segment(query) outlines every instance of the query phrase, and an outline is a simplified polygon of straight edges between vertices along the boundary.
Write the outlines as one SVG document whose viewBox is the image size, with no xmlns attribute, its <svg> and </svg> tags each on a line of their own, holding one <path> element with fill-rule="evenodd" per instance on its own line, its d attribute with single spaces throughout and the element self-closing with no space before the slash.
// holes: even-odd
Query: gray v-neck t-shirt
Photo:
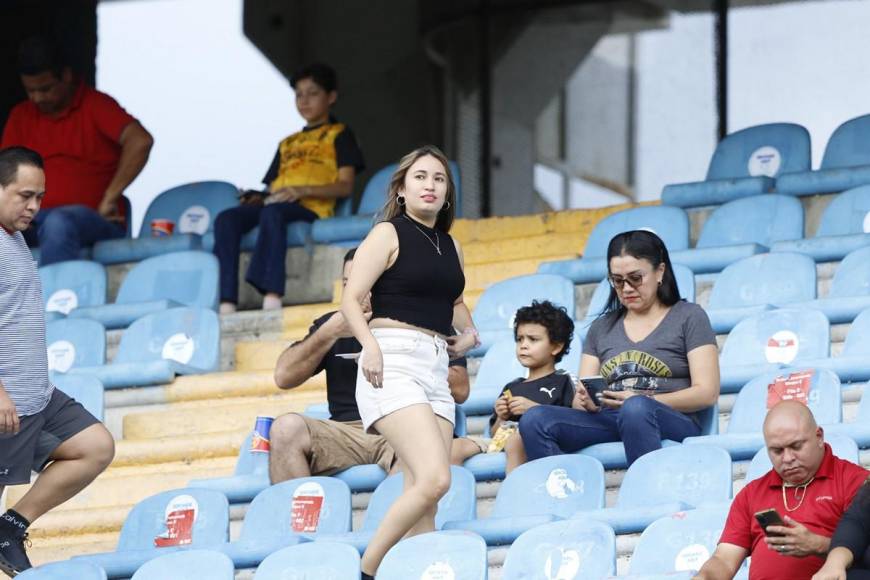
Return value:
<svg viewBox="0 0 870 580">
<path fill-rule="evenodd" d="M 657 327 L 643 340 L 634 343 L 625 333 L 624 316 L 613 313 L 599 318 L 592 323 L 583 346 L 583 353 L 597 357 L 601 364 L 600 373 L 612 389 L 627 388 L 653 391 L 659 393 L 681 390 L 692 386 L 687 354 L 696 348 L 709 344 L 716 345 L 716 337 L 705 311 L 695 303 L 680 301 L 673 305 Z"/>
</svg>

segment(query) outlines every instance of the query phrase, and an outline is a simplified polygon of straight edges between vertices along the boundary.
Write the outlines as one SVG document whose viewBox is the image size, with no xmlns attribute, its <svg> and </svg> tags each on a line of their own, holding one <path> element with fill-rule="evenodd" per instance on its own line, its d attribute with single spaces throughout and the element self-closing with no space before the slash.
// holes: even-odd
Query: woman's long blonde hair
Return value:
<svg viewBox="0 0 870 580">
<path fill-rule="evenodd" d="M 407 154 L 401 159 L 396 170 L 391 178 L 387 194 L 387 200 L 380 213 L 380 221 L 387 221 L 406 212 L 403 204 L 398 203 L 399 190 L 403 187 L 406 175 L 411 166 L 420 158 L 428 155 L 434 157 L 443 165 L 447 179 L 447 191 L 445 202 L 448 206 L 439 211 L 434 228 L 448 234 L 455 218 L 456 202 L 456 189 L 448 160 L 442 151 L 433 145 L 426 145 Z"/>
</svg>

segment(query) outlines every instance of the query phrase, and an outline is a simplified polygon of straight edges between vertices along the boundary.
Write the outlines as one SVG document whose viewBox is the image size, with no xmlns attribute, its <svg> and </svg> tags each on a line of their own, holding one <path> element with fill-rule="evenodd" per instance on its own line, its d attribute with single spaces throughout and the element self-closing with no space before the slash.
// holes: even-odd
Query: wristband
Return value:
<svg viewBox="0 0 870 580">
<path fill-rule="evenodd" d="M 476 328 L 471 325 L 463 330 L 463 335 L 473 335 L 474 339 L 475 339 L 475 343 L 473 348 L 477 348 L 482 345 L 479 334 Z"/>
</svg>

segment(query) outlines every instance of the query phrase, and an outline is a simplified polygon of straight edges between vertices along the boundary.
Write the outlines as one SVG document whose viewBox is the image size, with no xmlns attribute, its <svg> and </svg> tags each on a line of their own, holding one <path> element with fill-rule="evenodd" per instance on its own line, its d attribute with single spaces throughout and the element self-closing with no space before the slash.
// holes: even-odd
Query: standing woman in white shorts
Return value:
<svg viewBox="0 0 870 580">
<path fill-rule="evenodd" d="M 479 341 L 463 296 L 465 282 L 460 245 L 448 235 L 455 213 L 456 191 L 445 155 L 433 146 L 423 147 L 405 156 L 391 179 L 382 221 L 375 226 L 358 248 L 342 302 L 342 312 L 363 348 L 357 378 L 356 397 L 364 428 L 384 435 L 402 462 L 405 490 L 388 511 L 362 557 L 363 579 L 373 576 L 386 552 L 402 538 L 433 530 L 437 503 L 450 487 L 449 461 L 454 419 L 454 403 L 447 384 L 448 359 L 461 356 Z M 371 293 L 371 319 L 367 320 L 360 303 Z"/>
</svg>

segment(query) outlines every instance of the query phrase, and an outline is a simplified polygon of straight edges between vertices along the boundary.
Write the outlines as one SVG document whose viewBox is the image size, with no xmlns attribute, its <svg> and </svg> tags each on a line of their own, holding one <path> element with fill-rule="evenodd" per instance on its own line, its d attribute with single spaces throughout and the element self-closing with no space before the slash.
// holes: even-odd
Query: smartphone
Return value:
<svg viewBox="0 0 870 580">
<path fill-rule="evenodd" d="M 587 377 L 581 377 L 579 380 L 583 385 L 595 404 L 599 406 L 602 395 L 602 391 L 608 388 L 605 379 L 600 376 L 589 376 Z"/>
<path fill-rule="evenodd" d="M 783 535 L 766 531 L 768 526 L 784 526 L 786 525 L 778 512 L 774 508 L 763 510 L 755 513 L 754 516 L 764 531 L 765 535 L 773 537 Z"/>
</svg>

